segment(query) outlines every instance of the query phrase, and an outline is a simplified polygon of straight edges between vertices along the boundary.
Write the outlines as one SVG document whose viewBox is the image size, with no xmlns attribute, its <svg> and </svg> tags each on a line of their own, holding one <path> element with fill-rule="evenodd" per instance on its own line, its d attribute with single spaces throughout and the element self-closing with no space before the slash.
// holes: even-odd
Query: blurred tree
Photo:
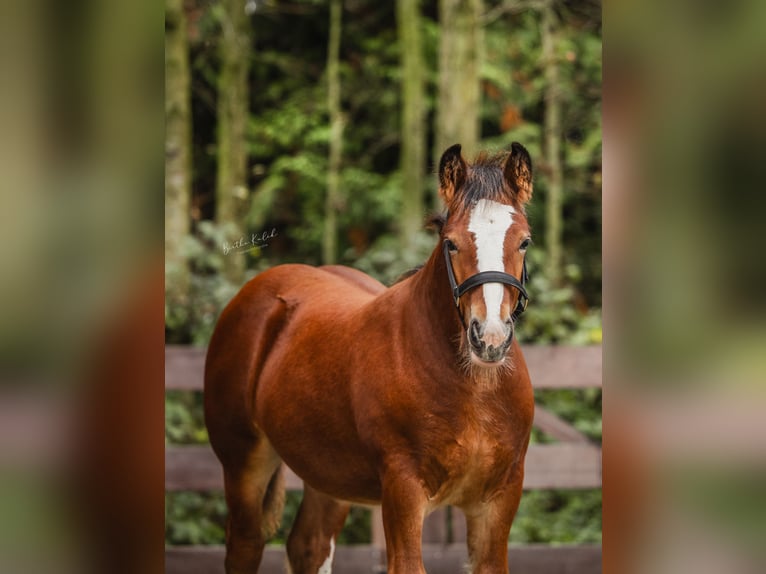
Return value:
<svg viewBox="0 0 766 574">
<path fill-rule="evenodd" d="M 484 38 L 481 23 L 483 4 L 482 0 L 440 0 L 439 7 L 440 24 L 438 98 L 434 160 L 435 166 L 446 147 L 461 142 L 464 154 L 470 157 L 478 152 L 480 132 L 479 118 L 481 101 L 480 96 L 480 72 Z"/>
<path fill-rule="evenodd" d="M 189 58 L 187 38 L 187 23 L 182 0 L 166 0 L 165 55 L 166 88 L 165 93 L 166 130 L 165 154 L 165 235 L 166 291 L 174 305 L 185 305 L 189 284 L 189 271 L 187 262 L 181 246 L 190 231 L 191 165 L 191 100 Z"/>
<path fill-rule="evenodd" d="M 417 235 L 422 226 L 424 203 L 424 173 L 426 150 L 426 135 L 424 117 L 424 70 L 420 28 L 421 28 L 420 0 L 397 0 L 397 17 L 402 73 L 401 95 L 402 99 L 400 162 L 402 174 L 402 209 L 400 223 L 400 234 L 403 249 L 410 252 L 416 248 Z"/>
<path fill-rule="evenodd" d="M 546 199 L 546 246 L 548 253 L 546 265 L 546 273 L 553 288 L 561 286 L 562 274 L 563 213 L 562 208 L 564 187 L 563 178 L 563 165 L 561 155 L 561 126 L 562 106 L 558 56 L 556 50 L 558 42 L 558 22 L 553 0 L 547 0 L 542 8 L 541 34 L 542 46 L 542 56 L 546 83 L 545 90 L 544 134 L 545 142 L 545 164 L 548 181 Z"/>
<path fill-rule="evenodd" d="M 327 187 L 325 205 L 325 226 L 322 244 L 323 261 L 326 265 L 335 263 L 337 258 L 338 226 L 337 219 L 340 206 L 340 175 L 343 140 L 343 122 L 340 98 L 340 44 L 342 20 L 342 0 L 331 0 L 330 9 L 329 39 L 327 61 L 327 92 L 330 129 L 329 152 L 327 179 Z"/>
<path fill-rule="evenodd" d="M 232 240 L 246 233 L 245 221 L 249 208 L 249 193 L 247 183 L 247 144 L 245 136 L 249 115 L 249 96 L 248 75 L 252 45 L 251 21 L 244 0 L 221 0 L 220 72 L 218 81 L 217 134 L 216 215 L 216 223 L 232 231 Z M 224 274 L 232 283 L 242 283 L 246 261 L 244 256 L 237 254 L 229 254 L 224 263 Z"/>
</svg>

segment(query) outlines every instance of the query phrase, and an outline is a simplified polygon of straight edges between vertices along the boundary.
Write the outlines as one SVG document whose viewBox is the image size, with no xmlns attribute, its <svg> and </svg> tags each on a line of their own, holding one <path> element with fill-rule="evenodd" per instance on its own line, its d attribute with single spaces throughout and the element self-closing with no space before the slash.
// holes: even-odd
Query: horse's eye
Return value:
<svg viewBox="0 0 766 574">
<path fill-rule="evenodd" d="M 525 251 L 529 246 L 531 242 L 531 239 L 527 238 L 523 240 L 520 246 L 520 251 Z"/>
<path fill-rule="evenodd" d="M 446 239 L 445 242 L 449 251 L 452 253 L 456 253 L 458 251 L 457 247 L 450 239 Z"/>
</svg>

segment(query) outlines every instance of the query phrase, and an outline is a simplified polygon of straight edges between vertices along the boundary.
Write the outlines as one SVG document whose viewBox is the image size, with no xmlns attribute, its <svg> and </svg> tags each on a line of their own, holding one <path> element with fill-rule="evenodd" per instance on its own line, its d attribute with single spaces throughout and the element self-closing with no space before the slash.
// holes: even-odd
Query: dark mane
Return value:
<svg viewBox="0 0 766 574">
<path fill-rule="evenodd" d="M 469 208 L 479 200 L 484 199 L 495 201 L 500 201 L 508 195 L 508 185 L 503 174 L 503 166 L 511 152 L 503 151 L 498 153 L 492 154 L 481 152 L 469 166 L 468 176 L 462 190 L 463 208 Z"/>
<path fill-rule="evenodd" d="M 397 278 L 391 285 L 395 285 L 416 274 L 423 268 L 424 264 L 420 264 L 404 272 L 400 275 Z"/>
</svg>

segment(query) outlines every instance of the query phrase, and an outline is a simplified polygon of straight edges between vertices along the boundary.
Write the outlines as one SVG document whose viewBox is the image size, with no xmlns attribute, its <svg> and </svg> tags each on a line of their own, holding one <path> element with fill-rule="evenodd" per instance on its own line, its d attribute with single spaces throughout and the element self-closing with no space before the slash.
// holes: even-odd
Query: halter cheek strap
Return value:
<svg viewBox="0 0 766 574">
<path fill-rule="evenodd" d="M 448 277 L 456 307 L 464 328 L 467 328 L 459 304 L 460 297 L 474 288 L 487 283 L 499 283 L 511 286 L 519 292 L 518 302 L 512 316 L 514 321 L 518 319 L 526 309 L 529 298 L 524 285 L 528 279 L 526 261 L 524 257 L 521 282 L 515 277 L 504 272 L 494 271 L 480 272 L 467 278 L 462 284 L 457 284 L 449 252 L 448 244 L 445 240 L 443 244 L 443 251 L 446 263 Z"/>
</svg>

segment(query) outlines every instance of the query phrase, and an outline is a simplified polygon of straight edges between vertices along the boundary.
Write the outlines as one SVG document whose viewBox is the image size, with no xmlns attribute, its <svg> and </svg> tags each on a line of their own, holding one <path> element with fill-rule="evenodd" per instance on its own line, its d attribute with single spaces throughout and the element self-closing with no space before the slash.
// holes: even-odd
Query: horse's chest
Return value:
<svg viewBox="0 0 766 574">
<path fill-rule="evenodd" d="M 512 449 L 498 437 L 479 427 L 470 426 L 459 433 L 441 461 L 441 465 L 445 472 L 441 483 L 432 498 L 432 502 L 438 505 L 445 504 L 463 504 L 487 499 L 499 488 L 505 484 L 509 469 L 513 464 L 513 456 Z"/>
</svg>

